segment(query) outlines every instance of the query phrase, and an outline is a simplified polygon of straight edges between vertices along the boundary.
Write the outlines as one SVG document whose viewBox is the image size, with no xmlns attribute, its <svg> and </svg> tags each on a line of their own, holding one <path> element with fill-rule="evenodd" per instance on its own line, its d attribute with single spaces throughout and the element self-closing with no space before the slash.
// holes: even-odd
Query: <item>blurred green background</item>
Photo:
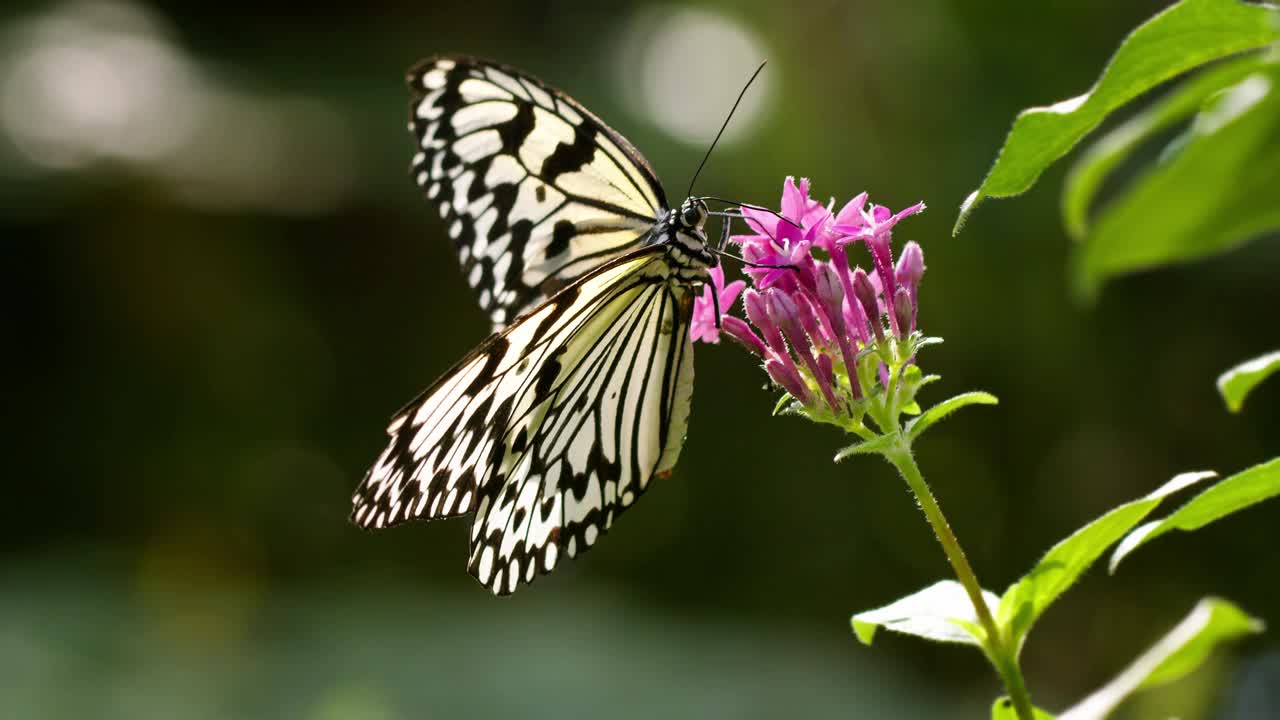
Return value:
<svg viewBox="0 0 1280 720">
<path fill-rule="evenodd" d="M 1017 110 L 1084 92 L 1125 34 L 1164 2 L 842 2 L 663 4 L 552 1 L 278 6 L 267 3 L 8 2 L 0 12 L 0 214 L 8 324 L 5 498 L 0 504 L 0 716 L 18 718 L 870 717 L 983 717 L 999 685 L 974 652 L 885 635 L 870 649 L 853 639 L 847 618 L 949 575 L 944 558 L 898 478 L 871 458 L 833 466 L 839 434 L 792 418 L 771 418 L 762 374 L 737 346 L 700 347 L 693 419 L 680 466 L 591 553 L 511 598 L 497 601 L 465 574 L 465 520 L 364 533 L 346 523 L 351 490 L 383 446 L 385 420 L 485 334 L 439 222 L 410 180 L 404 70 L 419 57 L 446 50 L 488 56 L 526 69 L 567 90 L 641 147 L 677 199 L 739 87 L 762 57 L 771 63 L 699 182 L 701 191 L 774 205 L 786 174 L 811 176 L 816 196 L 844 200 L 862 190 L 895 209 L 923 199 L 931 209 L 898 229 L 926 249 L 921 327 L 947 339 L 921 362 L 944 377 L 925 400 L 981 387 L 1001 397 L 1000 407 L 970 410 L 923 442 L 919 458 L 985 585 L 999 592 L 1054 542 L 1093 517 L 1187 469 L 1237 471 L 1280 451 L 1280 383 L 1261 387 L 1240 417 L 1226 414 L 1212 384 L 1219 371 L 1278 344 L 1280 243 L 1261 242 L 1206 262 L 1126 278 L 1108 287 L 1092 309 L 1071 302 L 1065 278 L 1072 251 L 1057 217 L 1060 166 L 1024 199 L 989 203 L 952 239 L 956 207 L 981 179 Z M 1096 569 L 1035 629 L 1023 656 L 1036 704 L 1057 710 L 1097 687 L 1211 592 L 1280 627 L 1275 505 L 1266 505 L 1196 534 L 1163 539 L 1110 578 Z M 1241 643 L 1180 685 L 1135 698 L 1125 717 L 1280 717 L 1280 633 Z"/>
</svg>

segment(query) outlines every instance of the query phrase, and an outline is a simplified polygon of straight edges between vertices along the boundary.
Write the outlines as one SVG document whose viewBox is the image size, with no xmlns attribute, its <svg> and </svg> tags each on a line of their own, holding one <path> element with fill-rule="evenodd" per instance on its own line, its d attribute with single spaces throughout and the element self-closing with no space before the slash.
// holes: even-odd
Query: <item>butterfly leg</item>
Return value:
<svg viewBox="0 0 1280 720">
<path fill-rule="evenodd" d="M 718 256 L 737 261 L 748 267 L 755 269 L 785 269 L 798 270 L 798 266 L 791 264 L 764 264 L 751 262 L 731 253 L 716 249 L 712 251 Z"/>
<path fill-rule="evenodd" d="M 711 294 L 713 303 L 715 318 L 715 327 L 718 331 L 722 329 L 722 310 L 720 305 L 719 294 L 714 286 L 711 289 Z"/>
</svg>

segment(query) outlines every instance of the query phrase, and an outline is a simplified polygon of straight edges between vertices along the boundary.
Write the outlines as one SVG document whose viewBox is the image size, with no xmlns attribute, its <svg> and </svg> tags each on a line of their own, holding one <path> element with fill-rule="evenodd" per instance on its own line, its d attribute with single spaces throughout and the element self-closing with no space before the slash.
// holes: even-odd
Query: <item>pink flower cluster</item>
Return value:
<svg viewBox="0 0 1280 720">
<path fill-rule="evenodd" d="M 740 245 L 751 287 L 742 294 L 746 321 L 727 313 L 746 285 L 741 279 L 725 286 L 723 268 L 711 269 L 712 281 L 696 301 L 690 336 L 704 342 L 717 342 L 721 331 L 761 358 L 771 379 L 805 406 L 824 405 L 835 413 L 852 412 L 852 405 L 864 396 L 856 375 L 858 353 L 886 342 L 886 337 L 903 340 L 916 330 L 919 285 L 924 269 L 923 255 L 918 243 L 906 243 L 895 265 L 891 245 L 892 229 L 900 220 L 925 209 L 921 202 L 895 214 L 885 207 L 868 203 L 866 192 L 852 199 L 837 212 L 809 197 L 809 180 L 785 179 L 780 213 L 744 206 L 741 213 L 751 234 L 731 236 L 730 241 Z M 849 264 L 848 247 L 864 243 L 872 257 L 872 273 Z M 717 324 L 715 299 L 724 313 Z"/>
</svg>

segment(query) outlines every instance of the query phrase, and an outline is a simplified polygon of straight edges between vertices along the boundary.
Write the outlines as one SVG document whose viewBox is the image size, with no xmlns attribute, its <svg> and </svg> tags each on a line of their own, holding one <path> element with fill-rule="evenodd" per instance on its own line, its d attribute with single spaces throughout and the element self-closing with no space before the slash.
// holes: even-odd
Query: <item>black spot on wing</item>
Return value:
<svg viewBox="0 0 1280 720">
<path fill-rule="evenodd" d="M 565 289 L 566 285 L 565 281 L 561 278 L 552 274 L 546 278 L 539 286 L 539 290 L 544 296 L 551 297 Z"/>
<path fill-rule="evenodd" d="M 553 301 L 549 302 L 551 309 L 541 321 L 535 332 L 535 337 L 541 337 L 548 331 L 573 304 L 581 293 L 581 286 L 575 283 L 555 293 Z"/>
<path fill-rule="evenodd" d="M 519 149 L 536 127 L 534 105 L 518 102 L 516 115 L 509 120 L 495 127 L 501 137 L 503 150 L 509 154 L 518 156 Z"/>
<path fill-rule="evenodd" d="M 510 342 L 505 336 L 491 337 L 484 348 L 485 360 L 483 365 L 472 380 L 465 392 L 469 395 L 474 395 L 483 387 L 491 382 L 495 371 L 510 350 Z"/>
<path fill-rule="evenodd" d="M 591 477 L 585 472 L 576 472 L 569 475 L 563 485 L 564 489 L 572 493 L 575 500 L 580 501 L 585 497 L 591 483 Z"/>
<path fill-rule="evenodd" d="M 545 257 L 548 261 L 556 257 L 565 252 L 569 249 L 570 242 L 577 232 L 574 223 L 563 219 L 556 222 L 552 233 L 552 237 L 546 248 Z"/>
<path fill-rule="evenodd" d="M 560 375 L 562 368 L 560 358 L 568 346 L 561 346 L 554 351 L 544 362 L 537 375 L 534 393 L 534 402 L 540 402 L 549 396 L 551 391 Z"/>
<path fill-rule="evenodd" d="M 513 224 L 510 231 L 510 239 L 506 255 L 509 261 L 504 279 L 504 285 L 507 289 L 516 291 L 519 303 L 523 305 L 536 297 L 536 290 L 525 285 L 523 278 L 525 267 L 525 254 L 534 226 L 533 221 L 526 219 L 522 219 Z"/>
<path fill-rule="evenodd" d="M 515 399 L 509 395 L 501 400 L 490 422 L 491 428 L 505 428 L 510 425 Z M 506 451 L 504 442 L 495 442 L 489 460 L 490 466 L 495 468 L 500 467 Z"/>
<path fill-rule="evenodd" d="M 489 231 L 487 238 L 490 242 L 497 240 L 509 231 L 509 217 L 517 199 L 518 193 L 518 185 L 509 183 L 506 183 L 492 187 L 493 205 L 497 212 L 497 216 Z"/>
<path fill-rule="evenodd" d="M 572 143 L 560 143 L 544 161 L 538 174 L 552 182 L 562 174 L 578 171 L 593 159 L 597 146 L 596 131 L 585 123 L 575 126 L 575 137 Z"/>
</svg>

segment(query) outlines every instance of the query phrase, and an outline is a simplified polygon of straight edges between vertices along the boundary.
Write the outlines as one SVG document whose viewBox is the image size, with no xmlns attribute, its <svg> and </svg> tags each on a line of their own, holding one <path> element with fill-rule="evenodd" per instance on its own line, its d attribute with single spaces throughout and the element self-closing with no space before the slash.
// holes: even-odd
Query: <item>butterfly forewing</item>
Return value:
<svg viewBox="0 0 1280 720">
<path fill-rule="evenodd" d="M 457 251 L 464 275 L 494 326 L 499 329 L 590 270 L 635 249 L 667 206 L 663 191 L 649 165 L 627 141 L 567 95 L 513 68 L 474 58 L 453 56 L 428 59 L 409 72 L 408 81 L 413 93 L 410 124 L 418 145 L 411 171 L 431 204 L 439 209 Z"/>
<path fill-rule="evenodd" d="M 693 371 L 688 325 L 693 290 L 687 282 L 672 281 L 668 258 L 660 247 L 648 247 L 611 262 L 587 275 L 477 348 L 395 418 L 388 429 L 391 442 L 355 493 L 353 519 L 364 527 L 382 527 L 417 518 L 449 517 L 474 511 L 468 570 L 495 593 L 504 594 L 554 568 L 560 558 L 584 552 L 644 491 L 653 477 L 672 468 L 683 442 L 688 417 Z"/>
</svg>

